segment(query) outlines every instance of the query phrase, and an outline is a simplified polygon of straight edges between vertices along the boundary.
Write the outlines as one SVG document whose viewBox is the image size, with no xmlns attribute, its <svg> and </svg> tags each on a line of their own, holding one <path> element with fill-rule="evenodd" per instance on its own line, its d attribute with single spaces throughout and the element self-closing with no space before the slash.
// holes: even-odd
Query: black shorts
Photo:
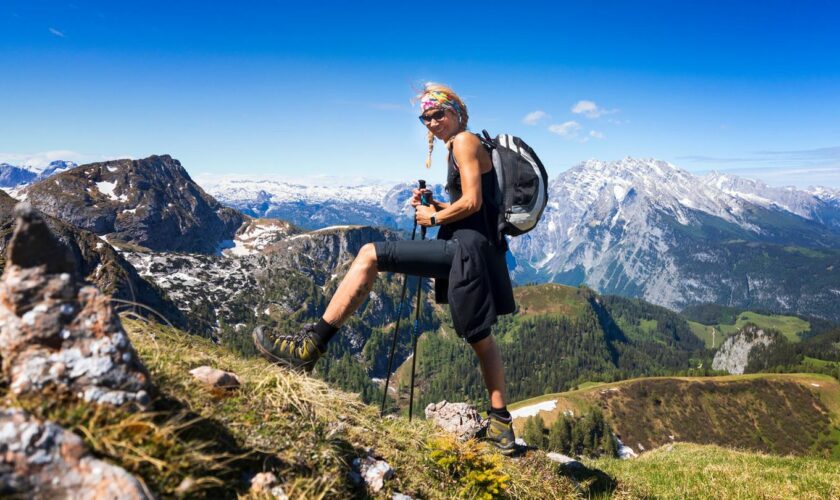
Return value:
<svg viewBox="0 0 840 500">
<path fill-rule="evenodd" d="M 377 261 L 377 269 L 381 271 L 399 273 L 430 278 L 448 278 L 457 245 L 457 240 L 407 240 L 405 241 L 392 241 L 374 242 Z M 470 343 L 474 343 L 484 339 L 490 334 L 490 328 L 477 333 L 464 340 Z"/>
</svg>

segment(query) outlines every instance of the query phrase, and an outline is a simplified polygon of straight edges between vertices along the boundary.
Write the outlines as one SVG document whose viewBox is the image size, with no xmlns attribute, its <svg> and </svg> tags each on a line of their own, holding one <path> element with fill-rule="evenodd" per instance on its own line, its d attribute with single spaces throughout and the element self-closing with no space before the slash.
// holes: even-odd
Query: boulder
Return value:
<svg viewBox="0 0 840 500">
<path fill-rule="evenodd" d="M 188 372 L 196 379 L 207 386 L 214 389 L 234 389 L 240 387 L 240 381 L 236 374 L 207 366 L 201 366 Z"/>
<path fill-rule="evenodd" d="M 31 498 L 118 499 L 146 499 L 151 497 L 140 482 L 124 469 L 92 457 L 78 436 L 51 422 L 41 422 L 19 409 L 0 410 L 0 496 Z"/>
<path fill-rule="evenodd" d="M 353 470 L 373 493 L 377 493 L 382 490 L 385 481 L 390 479 L 394 476 L 394 471 L 387 462 L 375 458 L 371 455 L 361 458 L 357 458 L 353 460 Z"/>
<path fill-rule="evenodd" d="M 91 286 L 79 286 L 72 255 L 67 247 L 54 237 L 40 215 L 23 202 L 15 208 L 16 226 L 8 249 L 6 266 L 0 281 L 0 352 L 3 375 L 15 395 L 38 394 L 47 388 L 88 401 L 116 405 L 130 404 L 142 408 L 149 404 L 149 373 L 139 359 L 110 303 L 110 299 Z"/>
<path fill-rule="evenodd" d="M 485 423 L 480 416 L 475 407 L 466 403 L 451 403 L 444 400 L 438 403 L 432 403 L 427 406 L 425 410 L 425 417 L 430 420 L 447 432 L 454 434 L 458 439 L 463 441 L 474 437 L 484 428 Z"/>
</svg>

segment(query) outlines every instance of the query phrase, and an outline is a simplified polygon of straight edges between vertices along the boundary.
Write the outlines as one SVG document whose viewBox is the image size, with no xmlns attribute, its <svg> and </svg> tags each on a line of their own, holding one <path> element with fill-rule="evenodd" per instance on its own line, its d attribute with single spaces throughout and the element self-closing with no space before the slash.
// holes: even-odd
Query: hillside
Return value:
<svg viewBox="0 0 840 500">
<path fill-rule="evenodd" d="M 645 378 L 589 386 L 583 389 L 526 400 L 510 406 L 517 412 L 517 427 L 524 425 L 524 418 L 538 411 L 548 427 L 567 410 L 578 415 L 595 406 L 601 408 L 607 420 L 625 444 L 637 451 L 648 450 L 679 441 L 715 445 L 785 455 L 790 454 L 840 458 L 840 382 L 831 377 L 813 374 L 763 374 L 757 375 L 711 377 Z"/>
<path fill-rule="evenodd" d="M 599 295 L 588 289 L 551 284 L 516 287 L 515 293 L 519 309 L 515 314 L 503 317 L 494 329 L 505 365 L 508 397 L 514 400 L 560 391 L 587 380 L 609 381 L 644 375 L 702 372 L 711 364 L 710 354 L 679 315 L 662 307 L 649 304 L 641 300 Z M 442 329 L 424 334 L 418 348 L 418 377 L 421 396 L 417 408 L 441 399 L 466 399 L 484 405 L 485 391 L 474 353 L 453 333 L 446 309 L 438 308 Z M 408 386 L 405 371 L 401 370 L 398 381 Z"/>
</svg>

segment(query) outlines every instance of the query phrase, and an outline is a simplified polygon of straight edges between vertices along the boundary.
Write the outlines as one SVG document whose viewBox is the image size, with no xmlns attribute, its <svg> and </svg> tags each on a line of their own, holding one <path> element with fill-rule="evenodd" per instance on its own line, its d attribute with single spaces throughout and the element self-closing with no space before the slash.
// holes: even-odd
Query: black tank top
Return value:
<svg viewBox="0 0 840 500">
<path fill-rule="evenodd" d="M 493 193 L 497 188 L 498 182 L 494 170 L 492 169 L 481 175 L 482 204 L 479 211 L 457 221 L 441 225 L 438 235 L 438 239 L 450 240 L 454 232 L 460 229 L 472 229 L 484 235 L 494 246 L 501 243 L 502 248 L 506 248 L 506 242 L 503 237 L 499 242 L 497 231 L 491 231 L 491 227 L 498 219 L 498 211 L 493 204 L 487 201 L 488 193 Z M 446 189 L 449 194 L 451 204 L 457 201 L 463 196 L 462 185 L 459 170 L 453 154 L 450 152 L 448 160 L 447 180 Z"/>
</svg>

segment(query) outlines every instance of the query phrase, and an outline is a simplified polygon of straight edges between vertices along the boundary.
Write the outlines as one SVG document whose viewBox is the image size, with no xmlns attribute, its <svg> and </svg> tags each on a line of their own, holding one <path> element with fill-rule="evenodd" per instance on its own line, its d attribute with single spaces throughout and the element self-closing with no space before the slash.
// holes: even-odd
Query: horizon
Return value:
<svg viewBox="0 0 840 500">
<path fill-rule="evenodd" d="M 509 13 L 504 40 L 487 27 L 496 6 L 487 3 L 479 10 L 453 4 L 440 23 L 429 23 L 423 11 L 405 6 L 368 4 L 352 8 L 260 2 L 248 6 L 152 3 L 124 7 L 102 2 L 48 2 L 35 5 L 13 0 L 0 7 L 0 63 L 10 70 L 0 82 L 7 119 L 0 126 L 0 161 L 15 165 L 61 159 L 80 163 L 170 153 L 196 177 L 228 174 L 250 177 L 336 176 L 387 179 L 444 178 L 443 145 L 438 141 L 431 172 L 423 167 L 427 147 L 425 133 L 409 100 L 424 80 L 448 83 L 468 102 L 471 129 L 519 135 L 538 152 L 552 178 L 587 160 L 613 161 L 627 157 L 660 159 L 698 176 L 714 171 L 760 181 L 772 186 L 840 188 L 840 61 L 832 49 L 840 45 L 840 35 L 832 27 L 840 17 L 840 7 L 822 1 L 803 6 L 793 2 L 730 5 L 720 2 L 675 7 L 663 1 L 592 6 L 529 3 Z M 478 19 L 449 28 L 448 19 Z"/>
</svg>

